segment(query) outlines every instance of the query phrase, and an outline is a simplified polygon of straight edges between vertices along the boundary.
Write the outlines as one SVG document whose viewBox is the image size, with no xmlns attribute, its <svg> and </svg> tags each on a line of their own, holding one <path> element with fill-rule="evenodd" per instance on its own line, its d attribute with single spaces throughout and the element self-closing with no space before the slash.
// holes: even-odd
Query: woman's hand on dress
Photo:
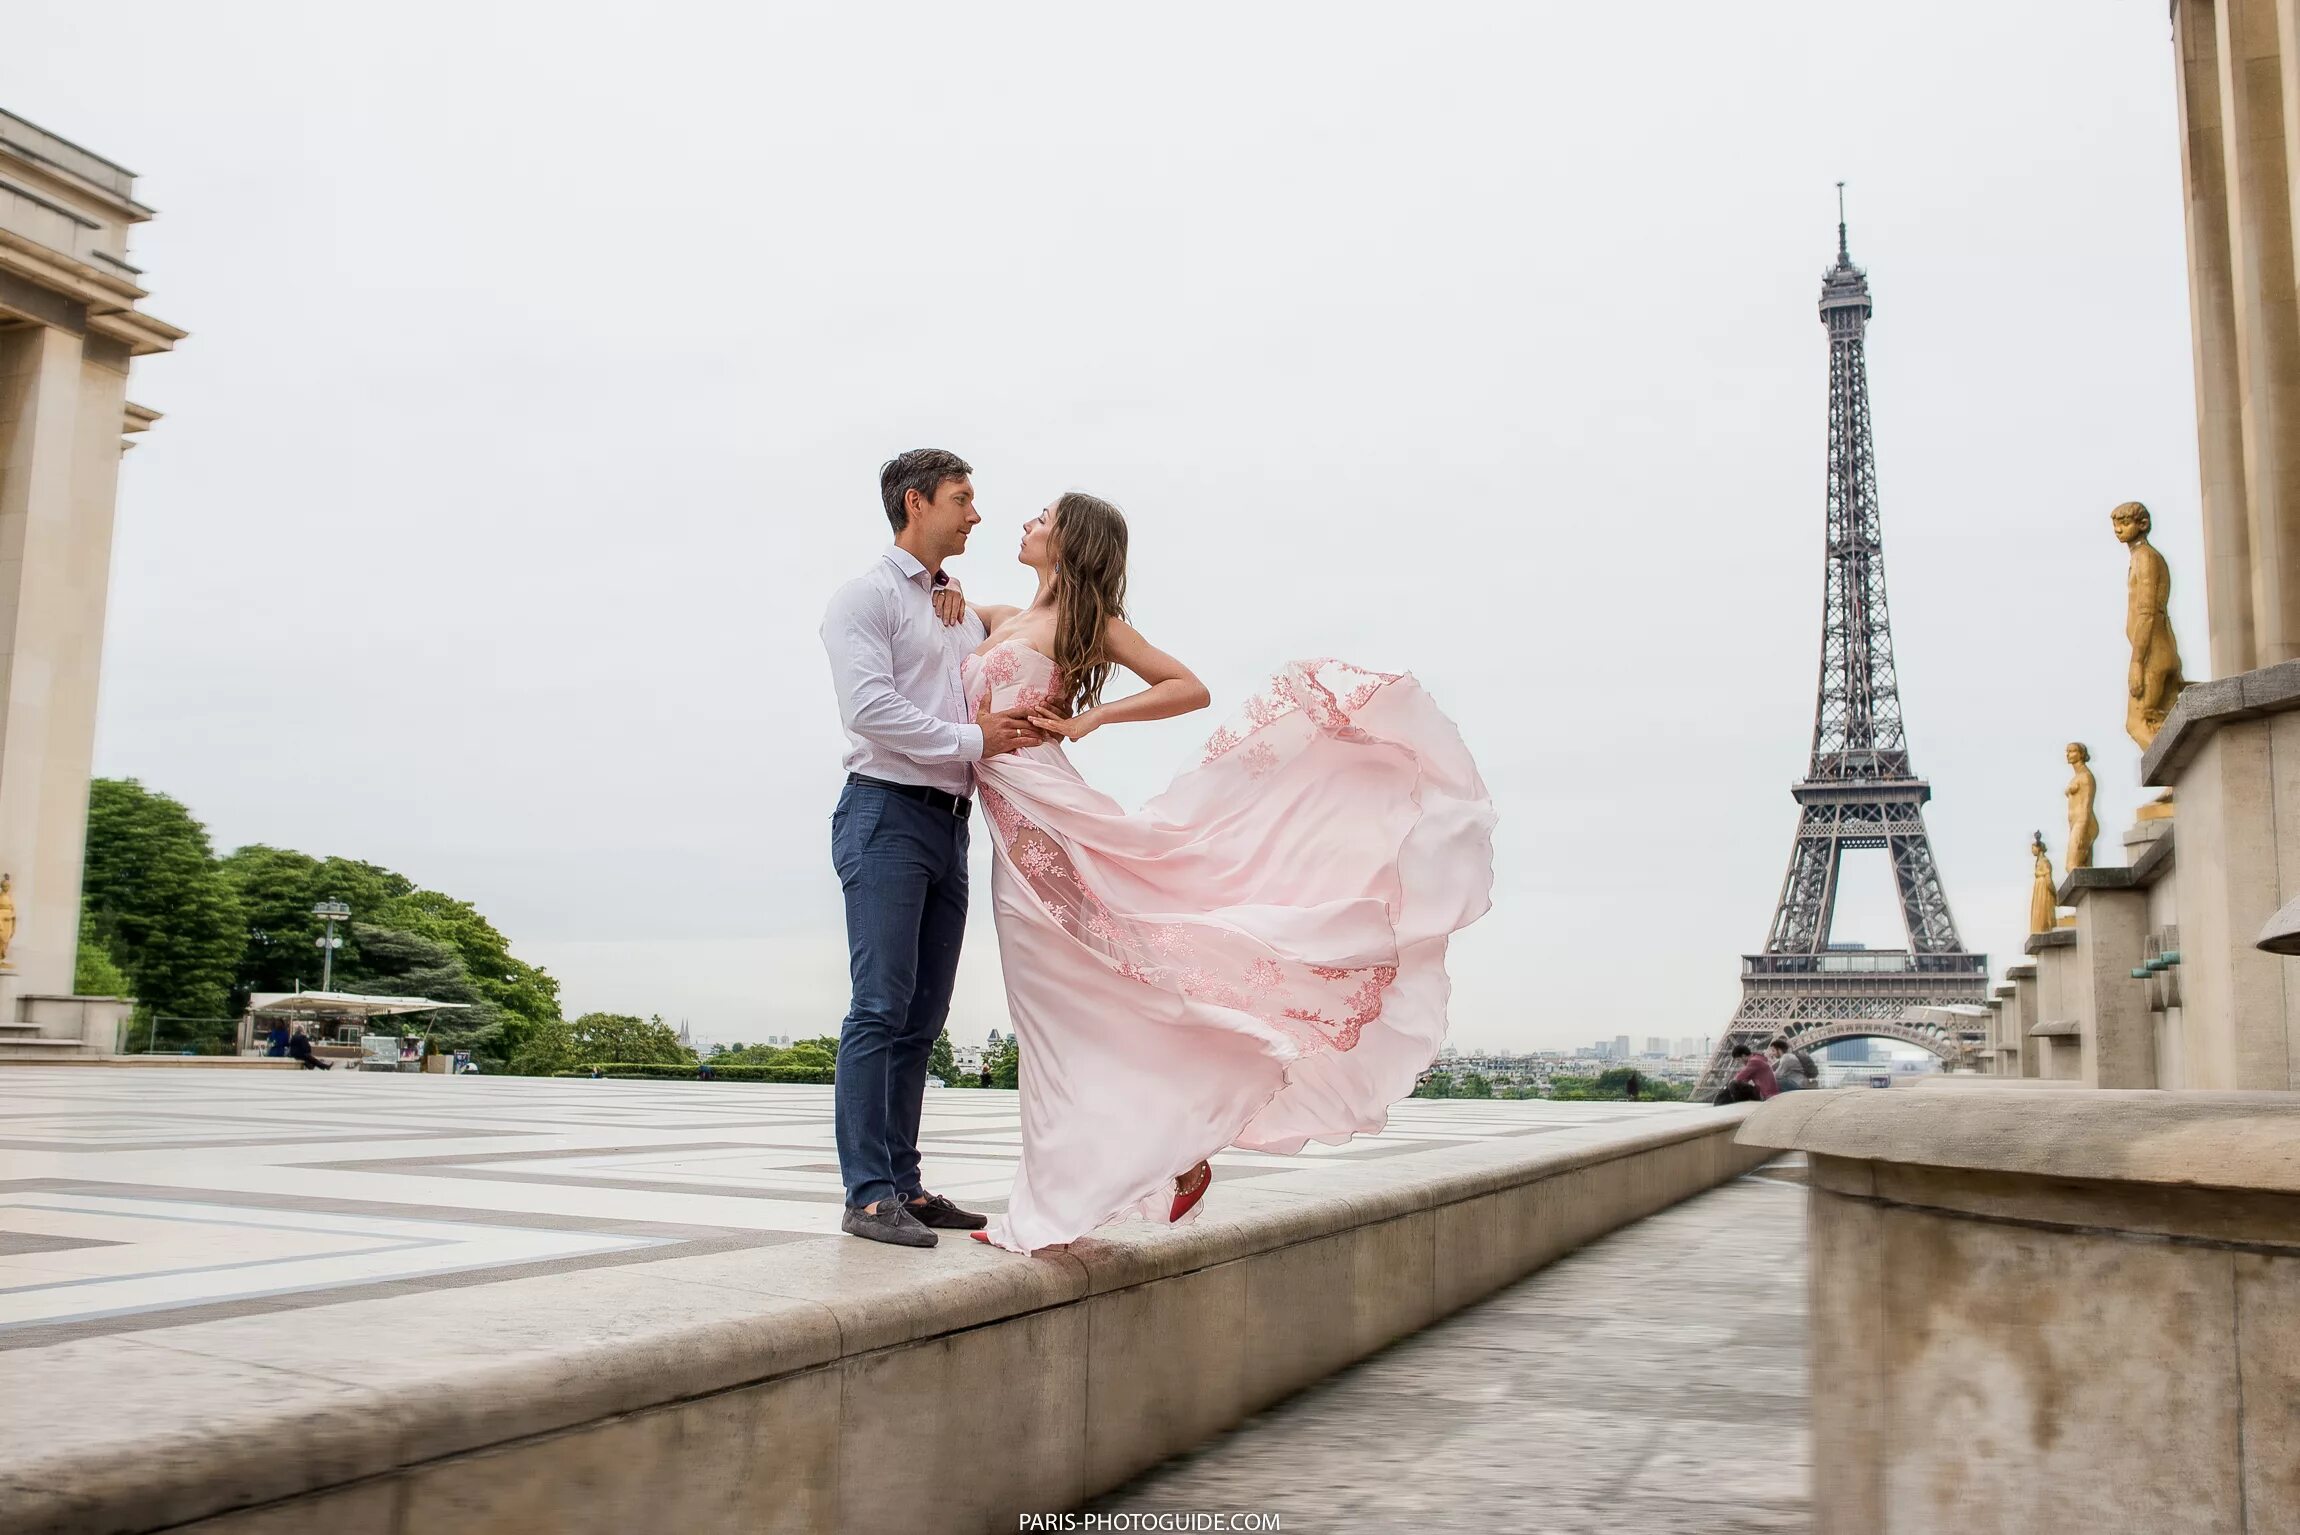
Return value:
<svg viewBox="0 0 2300 1535">
<path fill-rule="evenodd" d="M 1030 722 L 1051 737 L 1074 743 L 1083 739 L 1097 728 L 1100 722 L 1098 709 L 1090 709 L 1073 717 L 1062 717 L 1042 707 L 1030 716 Z"/>
</svg>

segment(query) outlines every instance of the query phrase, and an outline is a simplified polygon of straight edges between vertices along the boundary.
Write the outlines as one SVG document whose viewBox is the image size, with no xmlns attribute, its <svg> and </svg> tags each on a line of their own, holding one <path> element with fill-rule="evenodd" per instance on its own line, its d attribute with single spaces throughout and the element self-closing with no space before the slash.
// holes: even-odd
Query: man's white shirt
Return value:
<svg viewBox="0 0 2300 1535">
<path fill-rule="evenodd" d="M 843 765 L 851 773 L 963 795 L 972 793 L 972 764 L 982 757 L 983 737 L 966 706 L 961 671 L 963 660 L 986 636 L 980 620 L 970 609 L 961 623 L 947 626 L 932 611 L 932 575 L 909 552 L 891 544 L 867 572 L 842 586 L 830 600 L 821 631 L 838 696 L 842 722 L 851 744 Z"/>
</svg>

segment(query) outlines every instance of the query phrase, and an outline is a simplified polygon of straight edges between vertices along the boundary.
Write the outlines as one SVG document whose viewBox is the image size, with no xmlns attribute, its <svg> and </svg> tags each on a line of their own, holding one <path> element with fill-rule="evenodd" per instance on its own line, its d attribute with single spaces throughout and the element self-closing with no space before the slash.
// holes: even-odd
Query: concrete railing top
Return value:
<svg viewBox="0 0 2300 1535">
<path fill-rule="evenodd" d="M 2258 1093 L 2059 1090 L 2009 1086 L 2001 1091 L 1958 1093 L 1833 1092 L 1786 1094 L 1760 1107 L 1738 1130 L 1740 1144 L 1846 1159 L 2004 1172 L 2042 1177 L 2300 1194 L 2300 1096 Z"/>
</svg>

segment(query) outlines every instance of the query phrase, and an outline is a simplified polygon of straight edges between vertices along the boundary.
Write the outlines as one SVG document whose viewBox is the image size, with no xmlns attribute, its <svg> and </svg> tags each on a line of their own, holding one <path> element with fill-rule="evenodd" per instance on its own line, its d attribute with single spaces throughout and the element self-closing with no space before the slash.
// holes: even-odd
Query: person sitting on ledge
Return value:
<svg viewBox="0 0 2300 1535">
<path fill-rule="evenodd" d="M 1777 1095 L 1779 1088 L 1766 1056 L 1754 1053 L 1743 1043 L 1732 1046 L 1731 1056 L 1740 1067 L 1731 1082 L 1717 1093 L 1713 1103 L 1720 1106 L 1736 1102 L 1768 1100 Z"/>
<path fill-rule="evenodd" d="M 1766 1047 L 1768 1062 L 1781 1092 L 1813 1088 L 1817 1083 L 1817 1071 L 1811 1055 L 1802 1049 L 1793 1048 L 1786 1037 L 1776 1037 Z"/>
<path fill-rule="evenodd" d="M 317 1059 L 314 1054 L 311 1042 L 301 1025 L 297 1025 L 290 1036 L 287 1047 L 287 1053 L 298 1062 L 303 1069 L 332 1069 L 331 1063 Z"/>
</svg>

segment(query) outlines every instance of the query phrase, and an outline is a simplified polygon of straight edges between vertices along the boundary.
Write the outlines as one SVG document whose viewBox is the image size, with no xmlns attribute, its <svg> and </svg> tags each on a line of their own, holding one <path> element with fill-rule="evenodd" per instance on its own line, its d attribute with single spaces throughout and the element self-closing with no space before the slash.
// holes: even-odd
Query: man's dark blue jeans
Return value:
<svg viewBox="0 0 2300 1535">
<path fill-rule="evenodd" d="M 968 823 L 954 812 L 870 783 L 849 782 L 832 817 L 832 855 L 844 892 L 852 988 L 851 1007 L 840 1033 L 835 1089 L 835 1129 L 841 1172 L 849 1207 L 920 1196 L 918 1134 L 929 1055 L 947 1016 L 964 932 L 968 891 Z"/>
</svg>

